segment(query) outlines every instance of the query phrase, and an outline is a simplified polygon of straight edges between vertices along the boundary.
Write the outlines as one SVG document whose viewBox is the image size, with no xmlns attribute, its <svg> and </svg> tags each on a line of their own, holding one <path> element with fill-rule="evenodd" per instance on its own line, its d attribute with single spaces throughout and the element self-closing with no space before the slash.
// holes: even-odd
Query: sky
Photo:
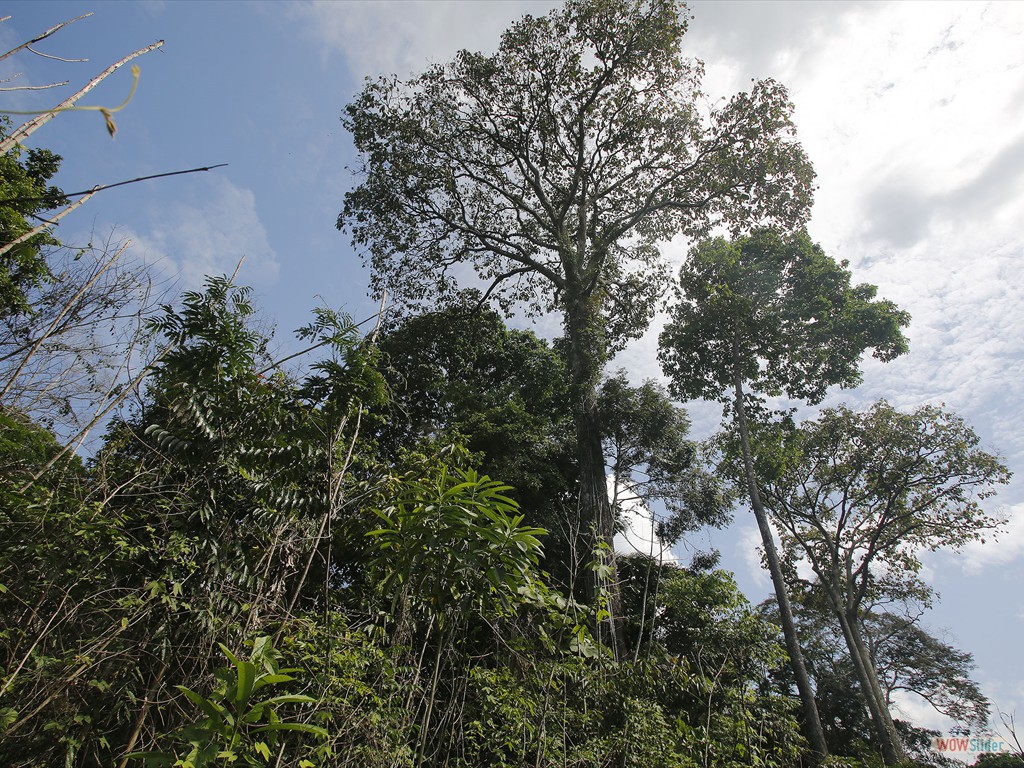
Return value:
<svg viewBox="0 0 1024 768">
<path fill-rule="evenodd" d="M 705 91 L 713 101 L 744 89 L 752 78 L 773 77 L 789 87 L 799 136 L 819 175 L 810 233 L 832 257 L 849 260 L 856 282 L 869 282 L 912 314 L 910 354 L 888 365 L 867 361 L 863 386 L 831 395 L 824 405 L 864 407 L 882 396 L 900 408 L 943 403 L 971 422 L 986 448 L 1001 455 L 1018 477 L 988 504 L 1010 520 L 999 541 L 926 556 L 926 577 L 942 596 L 924 623 L 944 638 L 976 656 L 976 677 L 997 708 L 1024 716 L 1024 589 L 1024 432 L 1018 426 L 1024 398 L 1024 2 L 715 2 L 695 0 L 683 52 L 706 62 Z M 231 273 L 244 255 L 239 280 L 254 287 L 259 304 L 285 340 L 317 303 L 343 308 L 359 321 L 375 312 L 360 259 L 334 225 L 357 160 L 339 117 L 368 75 L 412 75 L 464 48 L 493 52 L 502 29 L 524 13 L 543 14 L 556 3 L 519 1 L 270 3 L 164 2 L 0 2 L 0 45 L 5 51 L 61 21 L 94 12 L 34 47 L 40 52 L 88 63 L 63 62 L 24 53 L 0 63 L 0 75 L 33 86 L 67 79 L 78 86 L 120 57 L 162 38 L 165 46 L 136 60 L 142 73 L 134 101 L 115 116 L 120 132 L 111 141 L 97 112 L 64 113 L 34 135 L 28 145 L 51 148 L 66 157 L 58 182 L 67 191 L 163 172 L 228 163 L 216 171 L 136 184 L 103 192 L 60 225 L 66 243 L 131 238 L 133 255 L 192 289 L 208 274 Z M 755 523 L 741 510 L 729 530 L 693 536 L 693 547 L 717 547 L 750 599 L 760 601 L 771 591 L 767 574 L 760 569 Z M 636 379 L 657 378 L 656 327 L 614 361 Z M 68 89 L 0 93 L 0 109 L 42 109 L 54 105 Z M 80 102 L 108 106 L 120 103 L 132 85 L 126 67 Z M 689 404 L 696 436 L 709 434 L 719 423 L 718 405 Z M 903 714 L 933 728 L 949 725 L 918 701 L 904 700 Z M 664 253 L 679 262 L 686 253 L 686 242 L 671 242 Z"/>
</svg>

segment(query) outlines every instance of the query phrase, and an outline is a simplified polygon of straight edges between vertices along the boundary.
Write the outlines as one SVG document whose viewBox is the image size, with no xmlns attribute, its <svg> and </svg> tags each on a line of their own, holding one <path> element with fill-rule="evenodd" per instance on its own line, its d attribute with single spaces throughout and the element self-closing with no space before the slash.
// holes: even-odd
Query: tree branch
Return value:
<svg viewBox="0 0 1024 768">
<path fill-rule="evenodd" d="M 5 59 L 28 47 L 49 37 L 61 29 L 81 19 L 92 16 L 93 12 L 88 12 L 84 14 L 50 28 L 40 35 L 13 49 L 1 55 L 0 56 L 0 61 Z M 8 16 L 0 20 L 2 21 L 12 17 Z"/>
<path fill-rule="evenodd" d="M 77 92 L 53 108 L 38 115 L 25 123 L 0 142 L 0 154 L 4 154 L 23 141 L 29 136 L 52 119 L 60 112 L 66 110 L 75 104 L 80 98 L 93 89 L 108 76 L 127 63 L 137 57 L 163 46 L 164 40 L 159 40 L 154 43 L 131 53 L 113 64 L 91 80 Z"/>
</svg>

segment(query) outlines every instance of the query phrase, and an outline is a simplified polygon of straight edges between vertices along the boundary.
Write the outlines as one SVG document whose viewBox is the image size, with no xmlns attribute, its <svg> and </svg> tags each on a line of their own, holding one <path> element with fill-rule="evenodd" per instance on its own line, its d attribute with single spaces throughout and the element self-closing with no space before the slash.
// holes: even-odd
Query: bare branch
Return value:
<svg viewBox="0 0 1024 768">
<path fill-rule="evenodd" d="M 0 87 L 0 92 L 23 91 L 28 91 L 43 90 L 66 85 L 71 81 L 64 81 L 59 83 L 53 83 L 37 86 L 24 86 Z"/>
<path fill-rule="evenodd" d="M 199 172 L 208 171 L 222 167 L 227 167 L 227 163 L 213 165 L 185 170 L 155 174 L 104 185 L 98 185 L 88 190 L 64 193 L 64 197 L 74 197 L 82 195 L 90 196 L 97 192 L 130 184 L 154 179 Z M 25 196 L 0 200 L 0 205 L 42 200 L 42 197 L 29 197 Z"/>
<path fill-rule="evenodd" d="M 126 385 L 119 395 L 112 400 L 106 407 L 101 410 L 65 445 L 63 449 L 54 455 L 21 489 L 22 494 L 26 491 L 58 462 L 62 458 L 72 450 L 71 445 L 78 446 L 91 429 L 103 419 L 108 413 L 125 399 L 153 370 L 157 363 L 173 349 L 173 345 L 169 345 L 158 354 L 155 359 L 143 368 L 142 372 Z"/>
<path fill-rule="evenodd" d="M 0 142 L 0 153 L 5 153 L 24 140 L 50 120 L 58 113 L 72 107 L 80 98 L 93 89 L 108 76 L 135 58 L 163 46 L 164 40 L 159 40 L 154 43 L 131 53 L 113 64 L 91 80 L 84 87 L 52 109 L 36 116 L 11 133 L 7 138 Z"/>
<path fill-rule="evenodd" d="M 503 281 L 514 276 L 525 274 L 535 271 L 531 266 L 527 266 L 515 269 L 498 276 L 494 280 L 483 295 L 477 304 L 474 311 L 478 311 L 482 308 L 489 298 L 494 289 Z"/>
<path fill-rule="evenodd" d="M 80 199 L 68 206 L 50 219 L 40 219 L 44 223 L 32 229 L 0 248 L 0 257 L 18 245 L 26 241 L 46 228 L 55 224 L 62 218 L 81 206 L 97 193 L 104 190 L 138 182 L 159 178 L 212 170 L 227 165 L 227 163 L 186 170 L 151 175 L 111 184 L 98 186 L 88 191 L 68 193 L 66 197 L 82 195 Z M 9 200 L 0 201 L 0 205 L 35 200 L 41 198 L 13 198 Z"/>
<path fill-rule="evenodd" d="M 121 257 L 130 245 L 132 241 L 126 241 L 118 251 L 103 264 L 90 281 L 83 285 L 80 289 L 57 316 L 46 332 L 42 334 L 20 365 L 11 376 L 8 382 L 0 393 L 0 398 L 5 396 L 31 358 L 59 325 L 66 313 L 70 311 L 75 302 Z"/>
<path fill-rule="evenodd" d="M 86 58 L 74 59 L 65 58 L 40 52 L 34 49 L 30 46 L 27 46 L 27 50 L 36 55 L 45 58 L 67 63 L 82 63 L 90 61 Z"/>
<path fill-rule="evenodd" d="M 50 219 L 26 232 L 17 238 L 0 248 L 0 257 L 11 250 L 47 228 L 55 224 L 62 218 L 88 201 L 94 193 L 90 193 L 68 206 Z"/>
<path fill-rule="evenodd" d="M 81 19 L 93 16 L 92 12 L 88 12 L 84 14 L 50 28 L 40 35 L 13 49 L 4 54 L 0 55 L 0 61 L 1 61 L 28 47 L 49 37 L 61 29 Z M 8 16 L 0 20 L 4 22 L 12 17 Z"/>
</svg>

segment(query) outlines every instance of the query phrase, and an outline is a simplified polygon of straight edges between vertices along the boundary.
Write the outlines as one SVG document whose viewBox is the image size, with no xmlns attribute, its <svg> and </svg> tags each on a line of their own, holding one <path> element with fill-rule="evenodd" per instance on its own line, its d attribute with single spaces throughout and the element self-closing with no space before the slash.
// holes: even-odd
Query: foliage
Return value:
<svg viewBox="0 0 1024 768">
<path fill-rule="evenodd" d="M 663 504 L 668 514 L 657 526 L 659 539 L 672 544 L 684 533 L 706 525 L 720 526 L 727 521 L 730 501 L 717 478 L 705 471 L 701 463 L 697 445 L 687 439 L 690 425 L 684 410 L 671 402 L 663 388 L 654 381 L 645 381 L 638 387 L 630 386 L 625 371 L 620 371 L 602 382 L 598 395 L 598 408 L 606 459 L 613 484 L 612 500 L 616 513 L 621 514 L 627 508 L 636 508 L 638 503 L 649 510 L 653 502 Z"/>
<path fill-rule="evenodd" d="M 508 329 L 494 311 L 460 307 L 408 317 L 386 329 L 379 338 L 381 372 L 392 394 L 374 433 L 381 461 L 399 463 L 402 450 L 426 450 L 424 442 L 465 444 L 481 473 L 502 477 L 528 523 L 549 529 L 544 565 L 553 571 L 568 557 L 564 543 L 570 539 L 564 527 L 576 505 L 578 474 L 568 394 L 566 364 L 560 354 L 530 332 Z"/>
<path fill-rule="evenodd" d="M 1020 768 L 1024 763 L 1024 758 L 1017 754 L 1010 752 L 1004 753 L 985 753 L 979 754 L 973 765 L 977 768 Z"/>
<path fill-rule="evenodd" d="M 931 633 L 920 624 L 922 612 L 919 606 L 904 606 L 905 610 L 898 614 L 890 602 L 864 609 L 861 624 L 888 705 L 895 690 L 901 690 L 918 695 L 942 713 L 954 719 L 961 731 L 984 729 L 988 721 L 989 704 L 976 682 L 971 679 L 972 657 Z M 850 704 L 864 698 L 842 630 L 835 619 L 827 598 L 820 589 L 805 589 L 797 592 L 796 613 L 807 659 L 816 683 L 816 694 L 830 749 L 833 754 L 849 756 L 868 755 L 879 750 L 867 710 Z M 896 725 L 908 749 L 913 751 L 917 759 L 937 760 L 930 739 L 933 734 L 914 727 L 910 722 L 896 720 Z"/>
<path fill-rule="evenodd" d="M 28 220 L 67 203 L 62 190 L 48 183 L 58 171 L 62 157 L 46 149 L 24 149 L 16 148 L 0 156 L 0 246 L 5 246 L 35 227 Z M 50 233 L 44 230 L 0 256 L 0 317 L 31 314 L 32 307 L 26 293 L 52 277 L 45 256 L 44 248 L 58 243 Z M 10 120 L 0 116 L 0 138 L 6 137 L 10 131 Z"/>
<path fill-rule="evenodd" d="M 510 488 L 470 469 L 451 468 L 442 464 L 403 478 L 392 493 L 389 507 L 374 510 L 384 526 L 368 532 L 384 555 L 378 585 L 385 594 L 399 595 L 424 608 L 442 624 L 448 611 L 463 617 L 470 613 L 499 618 L 533 586 L 544 530 L 526 526 L 515 502 L 503 494 Z"/>
<path fill-rule="evenodd" d="M 882 401 L 860 415 L 844 407 L 824 410 L 818 419 L 797 428 L 765 430 L 760 449 L 764 498 L 780 530 L 785 558 L 792 573 L 798 560 L 806 559 L 816 576 L 814 587 L 822 591 L 842 632 L 865 705 L 871 712 L 887 762 L 893 762 L 893 743 L 899 748 L 889 710 L 889 692 L 884 690 L 879 675 L 886 676 L 888 659 L 870 646 L 869 609 L 872 604 L 929 597 L 918 578 L 921 552 L 946 547 L 956 549 L 992 534 L 1002 521 L 985 513 L 981 502 L 994 493 L 994 486 L 1008 481 L 1010 473 L 996 457 L 978 448 L 979 438 L 961 418 L 936 406 L 924 406 L 907 415 Z M 916 690 L 937 705 L 970 719 L 981 717 L 985 707 L 975 685 L 955 684 L 964 668 L 951 657 L 942 672 L 920 658 L 911 670 L 901 669 L 905 681 L 916 680 Z M 904 630 L 893 639 L 911 653 L 929 644 L 922 635 Z M 953 699 L 937 695 L 936 689 L 952 684 Z"/>
<path fill-rule="evenodd" d="M 250 766 L 269 766 L 272 752 L 285 748 L 281 741 L 293 732 L 325 739 L 328 733 L 322 728 L 307 723 L 282 720 L 282 709 L 295 705 L 315 703 L 316 699 L 303 695 L 271 693 L 269 689 L 295 681 L 293 674 L 299 669 L 282 669 L 270 638 L 265 636 L 254 639 L 251 660 L 241 660 L 221 643 L 220 648 L 232 665 L 215 670 L 218 683 L 210 699 L 182 685 L 176 688 L 204 715 L 201 719 L 180 729 L 175 739 L 188 744 L 173 753 L 149 752 L 133 753 L 128 757 L 144 760 L 146 766 L 180 766 L 186 768 L 231 764 Z M 312 768 L 315 762 L 301 758 L 297 765 Z"/>
<path fill-rule="evenodd" d="M 673 394 L 683 399 L 734 400 L 734 385 L 738 378 L 746 391 L 761 396 L 784 395 L 811 403 L 819 402 L 831 385 L 854 386 L 860 382 L 859 361 L 866 348 L 879 360 L 890 360 L 906 351 L 908 345 L 901 331 L 910 318 L 888 301 L 875 299 L 876 287 L 867 284 L 851 285 L 846 262 L 836 263 L 803 232 L 786 236 L 771 230 L 760 230 L 748 237 L 730 241 L 719 238 L 698 244 L 691 251 L 680 273 L 679 287 L 671 318 L 661 335 L 659 355 Z"/>
<path fill-rule="evenodd" d="M 493 57 L 462 50 L 450 65 L 435 67 L 406 83 L 386 76 L 370 82 L 346 111 L 345 121 L 365 162 L 363 184 L 347 195 L 339 221 L 371 255 L 376 281 L 419 299 L 439 280 L 448 287 L 453 279 L 441 270 L 463 254 L 485 280 L 517 279 L 500 287 L 507 300 L 522 300 L 537 308 L 571 299 L 556 292 L 581 289 L 588 278 L 595 284 L 588 289 L 613 321 L 611 338 L 636 334 L 660 287 L 652 243 L 681 231 L 697 236 L 718 220 L 740 228 L 761 217 L 795 220 L 806 215 L 811 172 L 798 144 L 792 141 L 786 90 L 772 81 L 762 81 L 705 117 L 697 109 L 702 66 L 679 55 L 687 19 L 675 2 L 599 2 L 572 2 L 545 17 L 526 17 L 506 31 Z M 579 238 L 584 250 L 569 260 Z"/>
<path fill-rule="evenodd" d="M 927 405 L 905 414 L 882 400 L 861 414 L 844 407 L 824 410 L 818 418 L 780 433 L 780 450 L 772 452 L 772 443 L 763 441 L 765 500 L 782 530 L 788 560 L 807 558 L 823 588 L 836 595 L 844 595 L 841 609 L 854 615 L 870 600 L 902 595 L 913 589 L 922 551 L 959 547 L 994 534 L 1003 520 L 987 513 L 981 503 L 995 493 L 995 486 L 1007 483 L 1011 474 L 997 457 L 979 448 L 980 438 L 958 415 L 938 407 Z"/>
<path fill-rule="evenodd" d="M 670 391 L 679 398 L 700 397 L 724 402 L 738 437 L 743 462 L 737 485 L 746 491 L 759 529 L 779 608 L 785 640 L 813 749 L 826 755 L 827 746 L 810 680 L 805 667 L 782 568 L 762 500 L 751 445 L 748 412 L 761 410 L 763 397 L 784 394 L 814 403 L 821 400 L 830 385 L 852 386 L 860 381 L 859 359 L 869 347 L 879 359 L 889 360 L 907 350 L 901 329 L 910 319 L 890 302 L 875 300 L 874 285 L 851 286 L 846 264 L 833 261 L 802 232 L 784 236 L 770 229 L 759 229 L 749 236 L 729 242 L 721 238 L 696 244 L 681 270 L 677 300 L 659 340 L 659 358 L 670 379 Z M 897 762 L 902 757 L 890 722 L 885 723 L 887 762 Z"/>
<path fill-rule="evenodd" d="M 777 630 L 748 605 L 731 575 L 714 567 L 715 557 L 699 558 L 689 569 L 633 556 L 621 562 L 619 574 L 625 581 L 623 596 L 631 642 L 649 675 L 668 675 L 673 682 L 657 698 L 665 712 L 677 712 L 677 740 L 687 757 L 697 765 L 745 765 L 748 761 L 785 762 L 795 756 L 800 740 L 789 697 L 778 695 L 765 682 L 784 657 L 777 641 Z"/>
<path fill-rule="evenodd" d="M 975 665 L 972 654 L 960 650 L 925 630 L 917 621 L 891 613 L 876 613 L 865 618 L 865 627 L 883 688 L 887 695 L 899 690 L 916 694 L 926 701 L 937 711 L 951 718 L 962 728 L 985 728 L 989 718 L 989 702 L 970 675 Z"/>
</svg>

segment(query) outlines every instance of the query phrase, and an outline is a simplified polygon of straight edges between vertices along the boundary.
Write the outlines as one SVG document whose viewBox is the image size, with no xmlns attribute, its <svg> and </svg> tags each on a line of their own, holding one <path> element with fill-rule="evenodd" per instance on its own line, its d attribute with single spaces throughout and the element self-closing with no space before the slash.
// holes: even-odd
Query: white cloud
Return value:
<svg viewBox="0 0 1024 768">
<path fill-rule="evenodd" d="M 185 289 L 199 288 L 208 275 L 232 274 L 240 259 L 245 258 L 239 274 L 239 283 L 263 287 L 276 281 L 280 267 L 277 255 L 269 242 L 267 233 L 257 211 L 255 196 L 251 190 L 236 185 L 222 178 L 213 178 L 197 183 L 191 202 L 175 202 L 151 216 L 151 225 L 133 235 L 138 251 L 151 262 L 161 261 L 164 269 L 179 275 Z"/>
<path fill-rule="evenodd" d="M 949 556 L 957 558 L 965 574 L 972 575 L 977 574 L 988 568 L 1000 568 L 1024 556 L 1024 503 L 1013 506 L 1005 510 L 1005 516 L 1010 519 L 1005 529 L 996 536 L 986 538 L 985 542 L 970 542 L 958 554 Z"/>
<path fill-rule="evenodd" d="M 771 589 L 771 578 L 769 573 L 764 567 L 761 560 L 762 540 L 759 530 L 754 524 L 749 526 L 743 526 L 738 529 L 738 540 L 736 546 L 737 551 L 747 569 L 749 578 L 762 589 Z"/>
<path fill-rule="evenodd" d="M 513 2 L 489 3 L 414 0 L 409 2 L 307 2 L 290 7 L 292 16 L 307 23 L 310 35 L 325 46 L 325 54 L 337 53 L 343 56 L 357 80 L 364 75 L 395 74 L 404 77 L 417 73 L 430 64 L 447 62 L 460 48 L 491 51 L 495 49 L 502 33 L 511 23 L 527 13 L 539 15 L 560 4 L 551 0 L 517 0 Z"/>
<path fill-rule="evenodd" d="M 937 731 L 942 734 L 948 733 L 956 724 L 952 719 L 938 712 L 926 701 L 918 695 L 906 691 L 898 690 L 892 694 L 893 703 L 892 714 L 896 717 L 909 721 L 917 726 Z"/>
<path fill-rule="evenodd" d="M 656 535 L 657 522 L 653 513 L 643 501 L 637 500 L 624 505 L 623 512 L 624 530 L 614 536 L 613 547 L 617 554 L 630 555 L 639 554 L 667 562 L 675 562 L 677 559 L 670 550 Z M 613 493 L 613 477 L 608 477 L 609 494 Z"/>
</svg>

